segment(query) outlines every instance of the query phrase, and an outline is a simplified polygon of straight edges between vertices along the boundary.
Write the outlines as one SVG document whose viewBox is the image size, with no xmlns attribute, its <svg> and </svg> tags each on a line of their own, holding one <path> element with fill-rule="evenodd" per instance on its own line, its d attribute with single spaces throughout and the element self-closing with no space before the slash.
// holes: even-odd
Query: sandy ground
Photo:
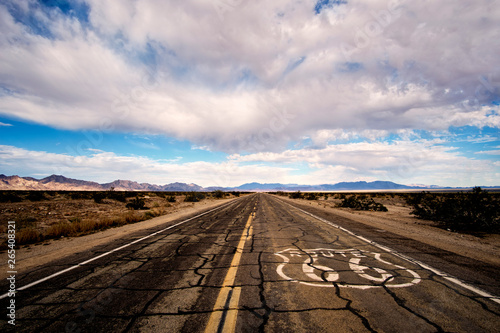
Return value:
<svg viewBox="0 0 500 333">
<path fill-rule="evenodd" d="M 44 265 L 54 260 L 68 256 L 72 254 L 88 250 L 94 247 L 125 236 L 129 234 L 140 230 L 154 227 L 189 215 L 224 203 L 236 199 L 233 198 L 229 199 L 208 199 L 193 203 L 186 203 L 177 207 L 177 211 L 167 215 L 161 216 L 148 220 L 111 229 L 80 237 L 70 237 L 47 241 L 33 245 L 26 245 L 16 250 L 16 269 L 19 273 L 25 271 Z M 7 278 L 7 260 L 2 260 L 0 264 L 0 279 Z M 2 251 L 0 254 L 4 259 L 7 256 L 6 251 Z"/>
<path fill-rule="evenodd" d="M 375 198 L 375 201 L 383 203 L 388 208 L 388 212 L 379 212 L 357 211 L 345 208 L 339 208 L 333 207 L 336 203 L 333 199 L 313 201 L 302 199 L 289 199 L 285 197 L 278 197 L 281 199 L 289 202 L 293 204 L 294 202 L 313 206 L 325 210 L 334 215 L 342 216 L 367 225 L 428 244 L 435 247 L 487 263 L 500 266 L 500 234 L 486 234 L 476 235 L 453 232 L 436 227 L 434 222 L 425 220 L 418 219 L 410 214 L 411 208 L 402 204 L 396 200 L 380 199 Z"/>
</svg>

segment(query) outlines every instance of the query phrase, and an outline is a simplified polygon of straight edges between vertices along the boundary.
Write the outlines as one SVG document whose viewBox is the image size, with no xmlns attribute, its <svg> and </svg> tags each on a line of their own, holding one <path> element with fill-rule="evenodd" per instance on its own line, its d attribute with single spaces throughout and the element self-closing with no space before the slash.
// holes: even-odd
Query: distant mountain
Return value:
<svg viewBox="0 0 500 333">
<path fill-rule="evenodd" d="M 96 182 L 87 181 L 68 178 L 61 175 L 52 175 L 46 178 L 38 179 L 30 177 L 8 176 L 0 174 L 0 190 L 93 190 L 93 191 L 113 189 L 123 191 L 177 191 L 181 192 L 198 191 L 205 191 L 206 189 L 195 184 L 175 183 L 163 185 L 155 185 L 147 183 L 140 183 L 128 180 L 118 180 L 108 183 L 100 184 Z"/>
<path fill-rule="evenodd" d="M 298 186 L 295 184 L 289 184 L 269 183 L 263 184 L 254 182 L 252 183 L 247 183 L 235 188 L 236 189 L 245 191 L 246 190 L 270 190 L 285 189 L 294 186 Z"/>
<path fill-rule="evenodd" d="M 161 186 L 161 190 L 164 191 L 177 191 L 181 192 L 200 191 L 206 191 L 207 189 L 195 184 L 189 184 L 176 182 L 176 183 L 169 184 Z"/>
<path fill-rule="evenodd" d="M 147 191 L 156 191 L 160 190 L 158 186 L 157 185 L 153 185 L 146 183 L 139 184 L 138 182 L 127 180 L 116 180 L 110 183 L 101 184 L 102 189 L 110 189 L 112 188 L 116 190 Z"/>
<path fill-rule="evenodd" d="M 61 175 L 52 175 L 42 179 L 38 181 L 40 184 L 44 184 L 48 187 L 55 186 L 62 184 L 69 186 L 73 186 L 89 188 L 89 189 L 98 188 L 101 186 L 99 183 L 88 181 L 74 179 L 65 177 Z M 30 177 L 24 179 L 29 179 L 35 181 L 37 180 Z"/>
<path fill-rule="evenodd" d="M 212 191 L 216 190 L 229 191 L 301 191 L 351 191 L 374 190 L 403 190 L 416 189 L 420 190 L 433 189 L 468 189 L 464 188 L 441 187 L 434 185 L 403 185 L 388 181 L 381 181 L 367 182 L 363 181 L 353 182 L 342 182 L 334 184 L 307 185 L 272 183 L 256 183 L 258 182 L 247 183 L 237 187 L 209 187 L 205 188 L 195 184 L 189 184 L 177 182 L 163 185 L 157 185 L 127 180 L 118 180 L 108 183 L 100 184 L 96 182 L 80 180 L 65 177 L 61 175 L 52 175 L 46 178 L 38 179 L 30 177 L 8 176 L 0 173 L 0 190 L 108 190 L 112 188 L 116 190 L 127 191 L 174 191 L 179 192 L 202 191 Z M 500 186 L 486 186 L 482 188 L 499 188 Z"/>
<path fill-rule="evenodd" d="M 54 175 L 41 179 L 36 179 L 31 177 L 7 176 L 0 174 L 0 189 L 3 190 L 75 190 L 101 190 L 102 188 L 99 183 L 73 179 L 58 175 Z"/>
<path fill-rule="evenodd" d="M 414 187 L 399 184 L 387 181 L 378 181 L 370 182 L 360 181 L 358 182 L 342 182 L 334 184 L 310 185 L 284 184 L 275 183 L 271 184 L 251 183 L 244 184 L 238 187 L 234 188 L 234 190 L 261 191 L 328 191 L 351 190 L 379 190 L 402 189 L 413 189 Z"/>
</svg>

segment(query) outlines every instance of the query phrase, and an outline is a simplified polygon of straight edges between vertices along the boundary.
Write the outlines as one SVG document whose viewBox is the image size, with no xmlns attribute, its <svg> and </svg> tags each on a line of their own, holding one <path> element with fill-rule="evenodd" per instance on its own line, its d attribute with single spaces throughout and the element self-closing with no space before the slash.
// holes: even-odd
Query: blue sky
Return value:
<svg viewBox="0 0 500 333">
<path fill-rule="evenodd" d="M 53 174 L 102 182 L 124 179 L 161 184 L 179 181 L 208 186 L 235 186 L 248 182 L 319 184 L 364 180 L 388 180 L 405 184 L 433 184 L 449 186 L 500 185 L 500 57 L 500 33 L 496 24 L 500 19 L 500 8 L 492 1 L 442 1 L 438 3 L 406 1 L 251 1 L 247 0 L 183 1 L 126 0 L 120 1 L 42 1 L 20 0 L 0 3 L 0 174 L 43 177 Z"/>
</svg>

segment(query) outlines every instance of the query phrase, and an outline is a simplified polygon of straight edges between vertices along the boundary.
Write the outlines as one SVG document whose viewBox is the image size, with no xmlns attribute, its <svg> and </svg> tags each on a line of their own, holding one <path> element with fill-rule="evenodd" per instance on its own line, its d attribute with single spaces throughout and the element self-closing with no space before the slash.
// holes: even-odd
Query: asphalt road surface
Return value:
<svg viewBox="0 0 500 333">
<path fill-rule="evenodd" d="M 16 282 L 17 287 L 15 320 L 17 332 L 320 332 L 500 332 L 500 308 L 498 275 L 499 270 L 380 230 L 376 230 L 305 207 L 293 207 L 276 197 L 264 194 L 253 194 L 238 199 L 188 219 L 175 221 L 158 228 L 143 231 L 121 240 L 55 262 L 32 272 L 18 272 Z M 10 299 L 3 294 L 0 304 L 3 313 L 0 330 L 4 332 L 14 330 L 8 323 L 5 311 Z M 1 281 L 2 293 L 8 290 L 7 281 Z"/>
</svg>

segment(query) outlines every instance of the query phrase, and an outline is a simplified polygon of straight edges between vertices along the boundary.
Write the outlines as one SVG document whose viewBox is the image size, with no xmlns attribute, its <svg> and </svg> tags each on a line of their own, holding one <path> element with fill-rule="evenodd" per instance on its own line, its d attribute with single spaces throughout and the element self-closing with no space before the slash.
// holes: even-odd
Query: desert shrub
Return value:
<svg viewBox="0 0 500 333">
<path fill-rule="evenodd" d="M 14 192 L 8 191 L 9 192 L 4 192 L 0 193 L 0 202 L 9 202 L 13 203 L 16 202 L 20 202 L 23 200 L 21 196 Z"/>
<path fill-rule="evenodd" d="M 121 191 L 111 191 L 111 190 L 106 193 L 107 198 L 116 200 L 120 202 L 126 202 L 126 197 L 127 199 L 126 193 Z"/>
<path fill-rule="evenodd" d="M 294 199 L 301 199 L 303 198 L 303 194 L 299 191 L 295 192 L 293 192 L 289 194 L 289 198 Z"/>
<path fill-rule="evenodd" d="M 86 191 L 73 191 L 75 192 L 71 192 L 70 195 L 71 199 L 76 200 L 85 199 L 89 199 L 93 194 L 92 192 Z"/>
<path fill-rule="evenodd" d="M 106 194 L 104 192 L 100 192 L 94 192 L 92 196 L 95 203 L 102 203 L 102 200 L 106 198 Z"/>
<path fill-rule="evenodd" d="M 45 237 L 48 238 L 58 238 L 62 236 L 68 236 L 74 232 L 74 228 L 71 224 L 63 222 L 61 222 L 56 224 L 49 227 L 45 233 Z"/>
<path fill-rule="evenodd" d="M 407 203 L 413 206 L 412 214 L 419 218 L 435 221 L 442 227 L 448 228 L 453 230 L 470 231 L 498 231 L 500 224 L 500 202 L 499 197 L 481 189 L 480 187 L 476 187 L 470 192 L 464 192 L 443 194 L 426 192 L 407 197 Z"/>
<path fill-rule="evenodd" d="M 133 199 L 133 200 L 126 204 L 126 207 L 134 210 L 138 210 L 147 209 L 145 206 L 145 202 L 143 198 L 137 197 Z"/>
<path fill-rule="evenodd" d="M 82 220 L 84 221 L 79 221 L 75 223 L 74 230 L 75 232 L 84 234 L 97 229 L 98 222 L 94 220 Z"/>
<path fill-rule="evenodd" d="M 305 199 L 310 200 L 316 200 L 318 199 L 318 195 L 315 193 L 309 192 L 311 193 L 307 193 L 305 196 Z"/>
<path fill-rule="evenodd" d="M 46 199 L 45 195 L 43 191 L 30 191 L 27 197 L 25 198 L 31 201 L 41 201 Z"/>
<path fill-rule="evenodd" d="M 144 219 L 149 219 L 157 217 L 161 215 L 158 211 L 152 210 L 150 211 L 148 211 L 144 213 Z"/>
<path fill-rule="evenodd" d="M 205 194 L 201 192 L 189 192 L 187 193 L 186 193 L 184 201 L 187 202 L 198 202 L 201 200 L 205 199 Z"/>
<path fill-rule="evenodd" d="M 220 190 L 217 190 L 212 192 L 212 196 L 217 199 L 220 199 L 225 197 L 225 193 L 224 192 Z"/>
<path fill-rule="evenodd" d="M 365 195 L 358 196 L 352 195 L 348 197 L 344 197 L 343 201 L 339 205 L 339 207 L 350 208 L 357 210 L 370 211 L 378 211 L 387 212 L 388 210 L 383 204 L 375 202 L 373 198 L 369 198 Z"/>
<path fill-rule="evenodd" d="M 132 213 L 124 214 L 122 217 L 123 221 L 127 224 L 129 224 L 139 222 L 145 220 L 142 218 L 144 217 L 139 214 L 134 213 L 130 212 Z"/>
<path fill-rule="evenodd" d="M 41 233 L 34 228 L 25 228 L 16 232 L 16 244 L 30 244 L 38 242 L 44 239 Z"/>
<path fill-rule="evenodd" d="M 166 196 L 166 200 L 171 203 L 176 202 L 176 198 L 175 195 L 171 195 L 167 197 Z"/>
</svg>

